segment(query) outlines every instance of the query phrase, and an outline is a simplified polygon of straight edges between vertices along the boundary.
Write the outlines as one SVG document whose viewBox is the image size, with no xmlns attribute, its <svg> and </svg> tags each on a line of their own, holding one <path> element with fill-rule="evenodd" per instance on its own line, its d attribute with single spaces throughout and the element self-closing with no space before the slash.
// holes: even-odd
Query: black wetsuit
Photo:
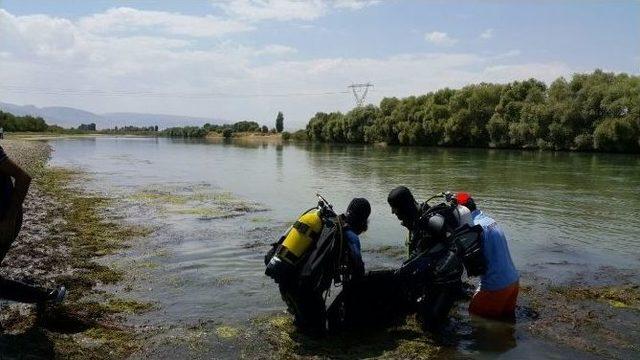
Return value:
<svg viewBox="0 0 640 360">
<path fill-rule="evenodd" d="M 293 283 L 289 284 L 284 283 L 280 283 L 279 288 L 282 298 L 287 305 L 287 309 L 294 317 L 294 324 L 297 330 L 307 335 L 316 336 L 322 335 L 326 329 L 326 309 L 324 297 L 322 292 L 304 284 Z"/>
<path fill-rule="evenodd" d="M 281 295 L 286 304 L 290 313 L 294 315 L 295 319 L 294 323 L 299 331 L 312 335 L 317 335 L 325 332 L 327 328 L 327 311 L 324 294 L 331 283 L 326 283 L 320 288 L 314 287 L 314 284 L 309 284 L 297 280 L 287 283 L 280 283 L 279 287 Z M 364 276 L 364 264 L 361 257 L 359 240 L 356 234 L 348 225 L 342 228 L 343 233 L 341 241 L 345 243 L 343 256 L 348 274 L 343 274 L 344 288 L 354 288 L 354 284 L 359 284 Z M 337 232 L 332 236 L 339 236 Z M 353 299 L 350 295 L 348 299 Z"/>
<path fill-rule="evenodd" d="M 409 257 L 400 273 L 411 297 L 417 301 L 417 311 L 419 319 L 424 330 L 437 331 L 445 324 L 449 313 L 459 295 L 462 285 L 461 278 L 463 271 L 462 263 L 454 251 L 447 244 L 446 239 L 450 231 L 458 226 L 457 221 L 446 213 L 446 208 L 443 212 L 435 211 L 426 205 L 421 205 L 419 211 L 419 217 L 409 235 L 408 243 Z M 444 225 L 434 227 L 434 223 Z"/>
</svg>

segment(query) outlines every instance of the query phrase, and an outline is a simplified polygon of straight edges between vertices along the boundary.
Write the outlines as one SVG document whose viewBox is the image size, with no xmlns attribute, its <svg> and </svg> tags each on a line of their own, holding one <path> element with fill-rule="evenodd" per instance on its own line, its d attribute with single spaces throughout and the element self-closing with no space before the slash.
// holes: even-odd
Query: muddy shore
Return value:
<svg viewBox="0 0 640 360">
<path fill-rule="evenodd" d="M 473 356 L 473 351 L 461 355 L 457 350 L 460 344 L 483 333 L 502 341 L 489 341 L 482 346 L 500 345 L 490 350 L 497 355 L 513 349 L 524 336 L 532 343 L 558 351 L 558 358 L 576 357 L 633 358 L 639 355 L 640 292 L 638 271 L 610 268 L 584 269 L 561 281 L 536 277 L 534 272 L 523 272 L 518 321 L 514 326 L 475 322 L 466 315 L 467 301 L 462 301 L 452 316 L 452 322 L 444 339 L 425 337 L 412 319 L 397 327 L 349 336 L 332 337 L 321 341 L 314 341 L 300 336 L 293 331 L 290 317 L 281 311 L 267 313 L 240 323 L 227 323 L 220 319 L 201 319 L 196 322 L 177 324 L 162 320 L 163 310 L 154 299 L 137 299 L 127 295 L 127 288 L 138 285 L 143 281 L 153 284 L 156 279 L 144 280 L 140 273 L 165 275 L 157 269 L 118 266 L 118 259 L 126 258 L 130 252 L 143 248 L 156 229 L 126 223 L 118 211 L 117 200 L 93 193 L 80 186 L 88 175 L 72 169 L 50 167 L 45 165 L 51 150 L 47 142 L 16 140 L 0 142 L 10 156 L 34 175 L 34 182 L 25 205 L 25 226 L 0 268 L 0 275 L 45 286 L 62 283 L 70 289 L 70 295 L 64 306 L 38 318 L 34 306 L 11 303 L 0 307 L 0 322 L 3 328 L 0 340 L 1 358 L 261 358 L 441 358 L 455 356 Z M 405 251 L 397 246 L 374 250 L 380 256 L 401 257 Z M 164 194 L 141 192 L 134 200 L 142 203 L 151 202 Z M 251 247 L 257 253 L 263 253 L 271 237 L 255 240 Z M 140 314 L 159 319 L 153 327 L 138 318 Z"/>
</svg>

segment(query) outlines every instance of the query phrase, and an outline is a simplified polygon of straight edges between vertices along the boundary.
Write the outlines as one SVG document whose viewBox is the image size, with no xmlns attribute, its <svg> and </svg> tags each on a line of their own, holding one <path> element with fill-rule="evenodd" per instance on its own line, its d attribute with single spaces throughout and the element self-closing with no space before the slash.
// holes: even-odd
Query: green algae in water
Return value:
<svg viewBox="0 0 640 360">
<path fill-rule="evenodd" d="M 623 302 L 614 300 L 609 300 L 609 304 L 614 307 L 617 308 L 626 308 L 630 307 L 629 305 Z"/>
<path fill-rule="evenodd" d="M 265 341 L 271 346 L 274 352 L 275 358 L 351 358 L 428 359 L 440 354 L 444 350 L 423 333 L 415 319 L 409 318 L 405 325 L 383 329 L 365 329 L 333 335 L 320 339 L 309 338 L 296 332 L 291 315 L 265 315 L 253 319 L 252 322 Z"/>
<path fill-rule="evenodd" d="M 215 332 L 218 337 L 225 340 L 229 340 L 237 338 L 240 332 L 238 328 L 226 325 L 224 325 L 216 328 Z"/>
<path fill-rule="evenodd" d="M 229 277 L 219 277 L 214 280 L 213 285 L 216 287 L 223 287 L 228 286 L 239 281 L 240 280 Z"/>
<path fill-rule="evenodd" d="M 208 219 L 223 218 L 242 215 L 232 211 L 225 211 L 217 208 L 197 207 L 194 208 L 179 209 L 169 210 L 172 212 L 177 214 L 186 215 L 193 215 L 201 219 Z"/>
<path fill-rule="evenodd" d="M 187 336 L 187 340 L 190 349 L 194 351 L 203 349 L 206 343 L 206 338 L 208 337 L 208 333 L 202 329 L 190 329 Z"/>
<path fill-rule="evenodd" d="M 81 324 L 76 335 L 68 336 L 51 333 L 50 339 L 57 358 L 124 358 L 139 348 L 141 333 L 121 328 L 117 322 L 113 322 L 114 316 L 124 313 L 138 313 L 148 310 L 150 305 L 130 300 L 115 299 L 94 301 L 84 300 L 103 292 L 94 288 L 98 284 L 112 284 L 122 280 L 124 273 L 117 269 L 97 263 L 94 258 L 115 253 L 127 246 L 127 242 L 135 238 L 146 236 L 152 230 L 141 226 L 128 226 L 107 218 L 113 199 L 88 194 L 72 185 L 82 179 L 83 175 L 75 171 L 63 168 L 43 167 L 40 171 L 34 172 L 34 185 L 48 197 L 63 205 L 66 211 L 48 210 L 47 217 L 56 227 L 50 231 L 65 235 L 69 256 L 68 264 L 73 271 L 56 277 L 57 281 L 66 285 L 70 291 L 66 302 L 50 321 L 54 326 L 71 327 L 75 324 Z"/>
<path fill-rule="evenodd" d="M 129 198 L 135 201 L 139 201 L 156 203 L 167 204 L 184 204 L 189 200 L 183 196 L 166 192 L 146 191 L 142 191 L 137 193 L 136 193 Z"/>
<path fill-rule="evenodd" d="M 111 299 L 107 304 L 107 308 L 112 311 L 118 313 L 139 314 L 147 312 L 155 308 L 154 304 L 150 303 L 146 303 L 133 300 L 115 299 Z"/>
<path fill-rule="evenodd" d="M 140 269 L 143 269 L 154 270 L 160 267 L 161 266 L 157 263 L 152 261 L 141 261 L 143 262 L 139 262 L 135 263 L 135 266 Z"/>
<path fill-rule="evenodd" d="M 228 192 L 222 192 L 212 191 L 208 186 L 200 185 L 177 187 L 159 190 L 156 188 L 144 189 L 132 195 L 129 199 L 135 202 L 142 202 L 155 207 L 167 213 L 171 214 L 192 216 L 202 220 L 206 220 L 241 216 L 247 213 L 267 210 L 257 204 L 243 200 Z"/>
<path fill-rule="evenodd" d="M 550 290 L 562 295 L 571 300 L 590 300 L 603 301 L 616 308 L 628 308 L 640 310 L 640 287 L 636 285 L 627 285 L 609 286 L 577 287 L 563 286 L 565 287 L 552 287 Z"/>
</svg>

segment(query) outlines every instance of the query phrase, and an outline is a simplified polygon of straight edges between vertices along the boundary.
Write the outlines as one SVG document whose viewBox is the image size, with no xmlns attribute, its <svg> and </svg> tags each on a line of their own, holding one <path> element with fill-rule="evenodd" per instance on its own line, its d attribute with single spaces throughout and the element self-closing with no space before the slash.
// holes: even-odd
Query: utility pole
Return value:
<svg viewBox="0 0 640 360">
<path fill-rule="evenodd" d="M 361 84 L 353 84 L 347 87 L 352 90 L 356 103 L 356 107 L 360 107 L 364 104 L 369 88 L 374 86 L 373 84 L 369 83 L 365 83 Z"/>
</svg>

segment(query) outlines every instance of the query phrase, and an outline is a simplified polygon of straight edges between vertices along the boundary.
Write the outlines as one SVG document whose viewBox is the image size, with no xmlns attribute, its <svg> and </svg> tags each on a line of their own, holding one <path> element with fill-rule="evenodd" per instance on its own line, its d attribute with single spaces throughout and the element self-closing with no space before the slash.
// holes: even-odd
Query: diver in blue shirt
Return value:
<svg viewBox="0 0 640 360">
<path fill-rule="evenodd" d="M 364 265 L 361 253 L 361 246 L 359 236 L 368 229 L 368 217 L 372 211 L 369 202 L 363 198 L 354 198 L 348 206 L 347 210 L 343 216 L 345 223 L 343 230 L 345 238 L 349 251 L 347 252 L 349 259 L 349 263 L 352 277 L 361 277 L 364 273 Z"/>
</svg>

